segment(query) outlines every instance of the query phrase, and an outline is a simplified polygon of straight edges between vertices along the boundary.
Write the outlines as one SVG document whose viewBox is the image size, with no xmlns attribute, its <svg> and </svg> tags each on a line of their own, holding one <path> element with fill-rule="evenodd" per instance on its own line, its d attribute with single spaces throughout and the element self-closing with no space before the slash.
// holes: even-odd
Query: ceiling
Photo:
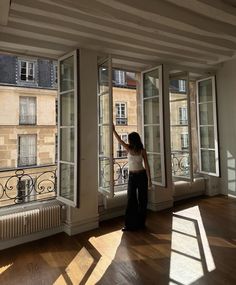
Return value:
<svg viewBox="0 0 236 285">
<path fill-rule="evenodd" d="M 115 57 L 117 66 L 126 66 L 127 68 L 139 70 L 161 63 L 170 63 L 174 66 L 181 65 L 191 69 L 202 70 L 214 70 L 223 62 L 235 57 L 236 47 L 236 0 L 120 0 L 34 0 L 0 0 L 0 52 L 13 52 L 18 54 L 42 56 L 55 59 L 76 48 L 84 47 L 97 50 L 102 55 L 108 53 Z"/>
</svg>

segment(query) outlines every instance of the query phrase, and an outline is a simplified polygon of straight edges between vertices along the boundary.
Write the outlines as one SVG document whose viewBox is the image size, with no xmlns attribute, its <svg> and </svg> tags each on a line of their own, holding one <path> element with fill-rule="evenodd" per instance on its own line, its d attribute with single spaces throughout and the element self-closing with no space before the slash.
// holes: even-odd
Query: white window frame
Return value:
<svg viewBox="0 0 236 285">
<path fill-rule="evenodd" d="M 78 112 L 79 108 L 79 88 L 78 84 L 79 58 L 79 49 L 69 53 L 58 59 L 58 67 L 60 68 L 62 62 L 68 58 L 73 57 L 73 74 L 74 78 L 73 83 L 73 88 L 70 90 L 66 89 L 61 91 L 61 82 L 63 74 L 59 68 L 58 71 L 58 130 L 58 155 L 57 166 L 58 172 L 57 187 L 58 191 L 57 195 L 57 199 L 66 204 L 73 207 L 79 207 L 79 192 L 80 192 L 78 180 L 79 166 L 79 148 L 80 150 L 79 143 L 78 135 L 79 121 L 79 116 Z M 74 152 L 73 161 L 63 161 L 61 157 L 62 146 L 61 141 L 61 129 L 73 129 L 74 133 Z M 73 106 L 74 120 L 74 124 L 69 126 L 62 126 L 61 115 L 62 106 L 61 105 L 61 96 L 65 95 L 73 92 L 74 105 Z M 61 191 L 61 174 L 62 164 L 70 166 L 73 170 L 74 176 L 73 187 L 74 185 L 73 192 L 73 199 L 66 198 Z M 64 78 L 70 81 L 70 78 Z"/>
<path fill-rule="evenodd" d="M 196 81 L 197 97 L 197 113 L 198 133 L 198 147 L 199 161 L 200 173 L 207 174 L 211 176 L 214 176 L 219 177 L 220 175 L 219 160 L 219 156 L 218 135 L 217 114 L 216 89 L 216 77 L 214 76 L 209 76 L 211 77 L 203 78 L 201 79 Z M 213 125 L 202 125 L 205 126 L 213 126 L 214 132 L 214 149 L 208 148 L 202 148 L 201 145 L 201 136 L 200 127 L 201 129 L 200 120 L 200 110 L 199 106 L 202 104 L 209 104 L 212 103 L 213 109 Z M 207 172 L 203 170 L 203 168 L 201 156 L 201 150 L 214 150 L 215 152 L 215 165 L 216 171 L 214 172 Z M 199 100 L 199 83 L 203 81 L 208 81 L 206 80 L 211 80 L 212 86 L 212 99 L 211 101 L 201 102 Z"/>
<path fill-rule="evenodd" d="M 127 102 L 116 102 L 115 104 L 116 120 L 116 125 L 128 125 L 127 124 Z M 126 122 L 123 124 L 121 123 L 117 124 L 117 119 L 121 120 L 124 119 L 126 120 Z M 124 115 L 122 115 L 122 108 L 124 105 Z"/>
<path fill-rule="evenodd" d="M 166 187 L 166 172 L 165 161 L 164 140 L 164 120 L 163 115 L 164 117 L 163 103 L 164 105 L 163 98 L 163 65 L 161 65 L 151 69 L 141 72 L 141 77 L 142 81 L 141 83 L 142 105 L 142 111 L 143 131 L 142 130 L 144 144 L 145 146 L 145 133 L 144 131 L 145 127 L 152 126 L 159 126 L 160 130 L 160 153 L 154 152 L 149 152 L 147 149 L 147 155 L 157 154 L 160 155 L 161 163 L 161 182 L 157 182 L 153 180 L 152 181 L 153 185 L 159 185 L 165 187 Z M 158 70 L 159 75 L 158 80 L 159 78 L 159 95 L 145 98 L 144 93 L 144 82 L 143 78 L 145 73 L 148 73 L 155 70 Z M 155 98 L 159 98 L 159 124 L 145 124 L 144 121 L 144 101 L 146 100 L 153 99 Z M 152 167 L 150 163 L 150 168 L 151 168 Z M 149 170 L 151 170 L 151 174 L 152 173 L 152 169 Z"/>
<path fill-rule="evenodd" d="M 98 163 L 99 175 L 99 191 L 105 195 L 107 195 L 111 198 L 115 197 L 114 196 L 114 161 L 113 156 L 114 158 L 113 149 L 113 96 L 112 71 L 112 59 L 109 55 L 109 57 L 98 64 L 98 70 L 104 68 L 101 66 L 105 65 L 108 69 L 108 90 L 106 93 L 100 92 L 100 83 L 98 79 L 98 99 L 97 101 L 99 113 L 98 116 L 98 134 L 99 146 L 101 141 L 99 130 L 103 127 L 108 127 L 109 131 L 109 135 L 107 139 L 107 145 L 109 149 L 109 157 L 105 156 L 104 152 L 100 152 L 100 150 L 98 147 L 98 159 L 99 165 Z M 105 114 L 101 113 L 100 114 L 101 109 L 99 105 L 99 101 L 101 97 L 105 95 L 105 94 L 108 96 L 109 100 L 108 113 L 109 111 L 109 118 L 107 123 L 100 122 L 100 118 Z M 104 159 L 109 161 L 109 186 L 107 187 L 103 187 L 101 182 L 102 178 L 102 169 L 100 169 L 100 162 Z"/>
</svg>

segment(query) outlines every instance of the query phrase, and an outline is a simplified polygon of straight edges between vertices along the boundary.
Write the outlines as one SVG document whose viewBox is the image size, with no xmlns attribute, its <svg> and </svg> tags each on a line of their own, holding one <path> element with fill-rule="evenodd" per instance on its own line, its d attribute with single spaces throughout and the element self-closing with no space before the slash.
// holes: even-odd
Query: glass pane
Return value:
<svg viewBox="0 0 236 285">
<path fill-rule="evenodd" d="M 156 98 L 144 100 L 144 124 L 159 124 L 160 120 L 159 115 L 159 97 Z"/>
<path fill-rule="evenodd" d="M 102 188 L 109 188 L 110 186 L 110 162 L 109 158 L 100 158 L 99 161 L 99 172 L 100 177 L 99 181 L 100 185 L 98 185 Z"/>
<path fill-rule="evenodd" d="M 74 162 L 74 128 L 64 128 L 59 131 L 61 131 L 60 136 L 60 141 L 61 145 L 60 150 L 60 160 L 70 162 Z"/>
<path fill-rule="evenodd" d="M 72 201 L 74 200 L 74 166 L 61 163 L 60 164 L 60 173 L 59 177 L 60 181 L 60 187 L 59 192 L 60 190 L 60 196 L 61 196 Z"/>
<path fill-rule="evenodd" d="M 149 154 L 147 155 L 148 159 L 148 163 L 149 161 L 151 175 L 152 181 L 159 182 L 157 183 L 162 183 L 161 163 L 161 156 L 157 154 Z"/>
<path fill-rule="evenodd" d="M 145 146 L 147 151 L 150 152 L 155 152 L 160 153 L 160 127 L 158 126 L 145 126 L 144 128 Z"/>
<path fill-rule="evenodd" d="M 60 62 L 60 92 L 61 92 L 74 89 L 74 57 L 72 56 Z"/>
<path fill-rule="evenodd" d="M 201 155 L 202 167 L 202 171 L 207 172 L 214 173 L 216 172 L 215 157 L 215 151 L 213 150 L 201 150 Z"/>
<path fill-rule="evenodd" d="M 99 137 L 100 135 L 99 144 L 99 154 L 104 156 L 109 157 L 110 155 L 110 130 L 109 126 L 102 126 L 100 127 L 99 128 Z"/>
<path fill-rule="evenodd" d="M 61 110 L 61 126 L 73 126 L 74 124 L 74 92 L 67 92 L 69 93 L 61 94 L 60 96 L 60 100 L 61 100 L 60 104 Z"/>
<path fill-rule="evenodd" d="M 109 91 L 109 75 L 108 62 L 105 62 L 104 64 L 99 67 L 99 92 L 100 94 L 104 93 L 108 93 Z"/>
<path fill-rule="evenodd" d="M 206 104 L 199 104 L 200 124 L 201 125 L 212 125 L 214 124 L 213 109 L 213 105 L 212 103 L 208 103 Z"/>
<path fill-rule="evenodd" d="M 159 94 L 160 83 L 159 76 L 159 69 L 155 69 L 155 70 L 148 72 L 144 74 L 143 89 L 144 87 L 143 93 L 144 91 L 143 97 L 145 98 L 149 97 L 158 96 Z"/>
<path fill-rule="evenodd" d="M 214 137 L 214 127 L 200 127 L 201 146 L 201 148 L 210 148 L 214 149 L 215 148 Z"/>
<path fill-rule="evenodd" d="M 109 122 L 109 94 L 106 93 L 106 94 L 99 96 L 99 124 L 108 124 Z"/>
<path fill-rule="evenodd" d="M 203 102 L 213 101 L 212 94 L 212 79 L 207 79 L 209 80 L 206 80 L 198 82 L 199 94 L 199 101 L 200 103 Z"/>
</svg>

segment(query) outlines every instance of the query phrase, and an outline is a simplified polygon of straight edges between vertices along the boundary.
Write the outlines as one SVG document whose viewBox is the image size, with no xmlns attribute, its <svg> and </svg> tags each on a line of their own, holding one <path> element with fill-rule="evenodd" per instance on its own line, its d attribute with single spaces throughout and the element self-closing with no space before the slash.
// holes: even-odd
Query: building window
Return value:
<svg viewBox="0 0 236 285">
<path fill-rule="evenodd" d="M 37 136 L 35 135 L 19 135 L 18 140 L 18 166 L 29 166 L 36 165 L 37 163 L 36 147 L 37 143 Z"/>
<path fill-rule="evenodd" d="M 115 84 L 116 85 L 125 86 L 126 84 L 126 80 L 125 71 L 118 70 L 114 70 Z"/>
<path fill-rule="evenodd" d="M 183 133 L 185 134 L 181 134 L 181 146 L 182 150 L 188 150 L 189 144 L 189 138 L 187 133 Z"/>
<path fill-rule="evenodd" d="M 186 80 L 178 80 L 179 84 L 179 92 L 186 92 Z"/>
<path fill-rule="evenodd" d="M 120 158 L 127 157 L 127 152 L 124 148 L 120 143 L 118 143 L 117 156 L 117 158 Z M 128 141 L 128 134 L 121 134 L 120 136 L 123 141 L 127 143 Z"/>
<path fill-rule="evenodd" d="M 116 112 L 116 124 L 119 125 L 127 125 L 127 110 L 126 103 L 117 103 L 115 104 Z"/>
<path fill-rule="evenodd" d="M 34 82 L 35 80 L 35 61 L 32 61 L 20 60 L 19 63 L 20 80 L 22 81 L 29 82 Z"/>
<path fill-rule="evenodd" d="M 187 107 L 179 107 L 179 121 L 180 125 L 187 125 L 188 123 L 188 118 Z"/>
<path fill-rule="evenodd" d="M 36 98 L 34 97 L 20 97 L 20 104 L 19 119 L 19 123 L 22 125 L 35 125 L 36 123 Z"/>
</svg>

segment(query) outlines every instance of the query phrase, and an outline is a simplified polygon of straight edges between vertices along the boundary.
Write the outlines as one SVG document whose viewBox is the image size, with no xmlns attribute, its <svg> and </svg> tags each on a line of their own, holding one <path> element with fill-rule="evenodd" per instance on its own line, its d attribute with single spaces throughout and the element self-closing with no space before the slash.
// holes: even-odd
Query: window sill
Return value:
<svg viewBox="0 0 236 285">
<path fill-rule="evenodd" d="M 127 189 L 122 190 L 124 191 L 115 192 L 115 196 L 112 198 L 105 196 L 103 196 L 103 200 L 105 208 L 106 209 L 111 209 L 123 206 L 125 206 L 127 202 Z"/>
<path fill-rule="evenodd" d="M 44 200 L 40 201 L 29 202 L 22 205 L 16 205 L 8 207 L 3 207 L 5 208 L 0 209 L 0 216 L 2 216 L 10 214 L 22 212 L 35 209 L 41 209 L 47 206 L 57 204 L 64 205 L 55 198 L 51 198 L 53 199 L 42 201 Z"/>
</svg>

